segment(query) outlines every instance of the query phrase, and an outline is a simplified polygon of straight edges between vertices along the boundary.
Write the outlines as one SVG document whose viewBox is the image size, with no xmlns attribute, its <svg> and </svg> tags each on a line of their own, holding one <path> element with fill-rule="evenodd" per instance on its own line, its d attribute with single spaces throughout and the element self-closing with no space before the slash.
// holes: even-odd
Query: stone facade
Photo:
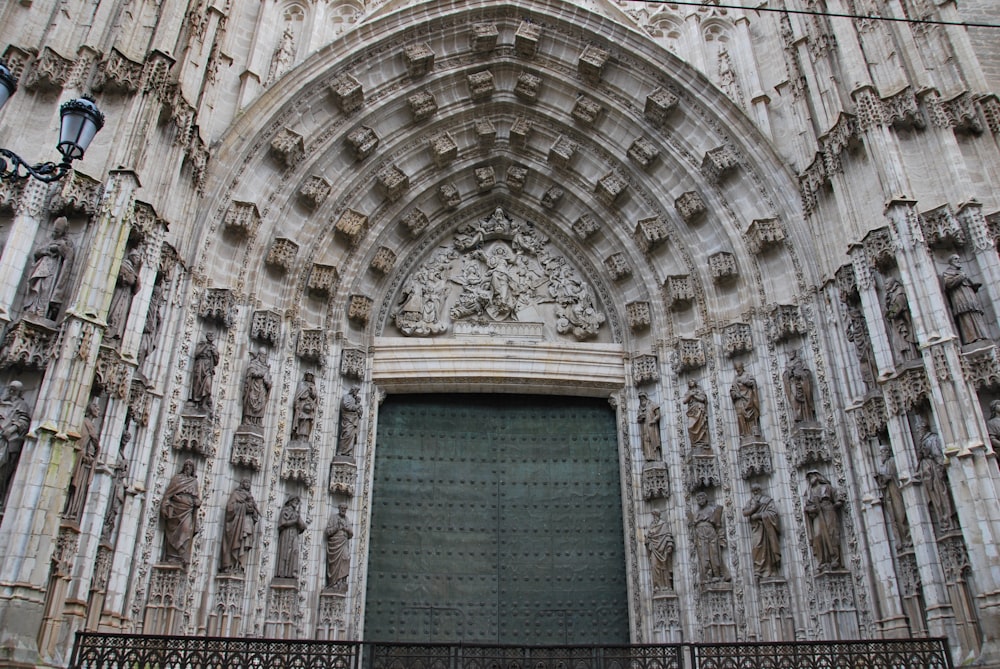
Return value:
<svg viewBox="0 0 1000 669">
<path fill-rule="evenodd" d="M 0 450 L 0 666 L 64 666 L 77 630 L 363 640 L 369 509 L 380 401 L 386 394 L 509 391 L 610 397 L 618 412 L 631 641 L 647 642 L 947 636 L 955 657 L 1000 665 L 1000 470 L 1000 361 L 1000 194 L 989 176 L 1000 173 L 997 48 L 953 25 L 879 21 L 879 11 L 961 22 L 964 3 L 873 3 L 854 21 L 666 3 L 475 2 L 111 2 L 94 15 L 80 3 L 34 0 L 0 8 L 3 58 L 20 79 L 20 90 L 0 113 L 0 144 L 32 159 L 50 150 L 58 100 L 92 92 L 109 120 L 65 182 L 0 184 Z M 974 19 L 1000 22 L 1000 10 L 976 0 Z M 294 498 L 302 523 L 282 524 L 282 506 Z M 350 539 L 335 561 L 324 548 L 334 536 Z M 787 8 L 816 11 L 814 1 L 788 0 Z M 222 547 L 237 561 L 220 570 Z"/>
</svg>

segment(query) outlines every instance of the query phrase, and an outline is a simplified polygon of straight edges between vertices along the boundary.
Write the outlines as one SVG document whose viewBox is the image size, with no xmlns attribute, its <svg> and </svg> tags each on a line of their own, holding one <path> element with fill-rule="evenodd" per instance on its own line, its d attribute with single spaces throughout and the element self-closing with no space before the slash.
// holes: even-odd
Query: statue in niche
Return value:
<svg viewBox="0 0 1000 669">
<path fill-rule="evenodd" d="M 642 392 L 639 396 L 639 404 L 637 418 L 640 428 L 640 434 L 644 457 L 647 462 L 662 462 L 661 429 L 660 431 L 661 411 L 659 405 L 652 402 L 646 393 Z"/>
<path fill-rule="evenodd" d="M 117 282 L 113 294 L 108 314 L 107 339 L 112 340 L 120 339 L 125 328 L 134 295 L 139 291 L 139 274 L 142 264 L 142 255 L 137 247 L 129 250 L 122 261 Z"/>
<path fill-rule="evenodd" d="M 688 390 L 683 401 L 686 406 L 687 428 L 692 451 L 699 452 L 706 452 L 710 451 L 708 420 L 708 398 L 695 379 L 690 379 L 688 383 Z"/>
<path fill-rule="evenodd" d="M 983 284 L 973 282 L 963 271 L 959 255 L 954 254 L 949 257 L 948 266 L 940 276 L 944 285 L 952 315 L 955 320 L 962 345 L 989 339 L 988 329 L 980 301 L 977 294 Z"/>
<path fill-rule="evenodd" d="M 262 425 L 263 419 L 272 383 L 265 350 L 255 353 L 251 352 L 248 366 L 245 373 L 242 403 L 242 424 L 258 427 Z"/>
<path fill-rule="evenodd" d="M 917 474 L 914 478 L 923 484 L 932 515 L 935 519 L 940 530 L 949 531 L 956 529 L 954 519 L 955 510 L 952 502 L 941 441 L 939 437 L 924 420 L 918 419 L 917 423 L 918 441 L 918 459 Z"/>
<path fill-rule="evenodd" d="M 811 371 L 800 356 L 798 350 L 792 350 L 783 376 L 785 392 L 793 414 L 794 422 L 816 422 L 816 416 L 814 399 L 813 376 Z"/>
<path fill-rule="evenodd" d="M 252 549 L 254 528 L 261 515 L 251 492 L 251 483 L 249 479 L 243 479 L 239 485 L 231 494 L 226 506 L 220 566 L 220 573 L 229 574 L 245 574 L 247 556 Z"/>
<path fill-rule="evenodd" d="M 653 521 L 647 529 L 645 541 L 645 545 L 650 557 L 652 584 L 654 592 L 661 591 L 673 591 L 674 585 L 673 567 L 675 544 L 674 537 L 670 531 L 659 510 L 652 510 Z"/>
<path fill-rule="evenodd" d="M 919 359 L 916 336 L 913 328 L 910 310 L 904 288 L 898 280 L 890 277 L 885 284 L 885 314 L 890 324 L 890 337 L 893 348 L 901 362 Z"/>
<path fill-rule="evenodd" d="M 0 509 L 4 509 L 8 492 L 19 462 L 24 440 L 29 430 L 31 421 L 31 409 L 24 397 L 23 384 L 17 380 L 12 380 L 7 387 L 0 405 Z"/>
<path fill-rule="evenodd" d="M 127 446 L 131 439 L 131 433 L 125 432 L 122 436 L 118 459 L 114 468 L 110 497 L 103 524 L 100 540 L 102 544 L 110 545 L 113 539 L 117 522 L 117 517 L 125 502 L 127 487 L 128 460 L 124 457 Z"/>
<path fill-rule="evenodd" d="M 336 455 L 347 457 L 353 457 L 359 436 L 361 420 L 363 413 L 363 408 L 360 398 L 360 390 L 359 386 L 354 386 L 344 396 L 341 403 L 338 441 Z"/>
<path fill-rule="evenodd" d="M 874 477 L 880 489 L 884 509 L 894 528 L 900 547 L 912 546 L 912 538 L 906 514 L 906 509 L 899 485 L 898 474 L 891 445 L 883 444 L 880 448 L 880 466 Z"/>
<path fill-rule="evenodd" d="M 215 372 L 215 368 L 218 364 L 220 359 L 219 352 L 215 345 L 215 336 L 213 332 L 206 332 L 203 341 L 198 344 L 195 351 L 190 398 L 191 404 L 202 411 L 209 412 L 212 407 L 212 383 Z"/>
<path fill-rule="evenodd" d="M 857 352 L 862 379 L 868 391 L 875 389 L 878 370 L 874 352 L 863 315 L 857 307 L 850 307 L 848 314 L 848 324 L 846 332 L 847 339 L 853 343 Z"/>
<path fill-rule="evenodd" d="M 824 572 L 842 569 L 843 565 L 841 553 L 841 522 L 840 513 L 844 503 L 843 496 L 820 471 L 812 470 L 805 475 L 809 487 L 805 494 L 804 507 L 808 523 L 811 544 L 819 572 Z"/>
<path fill-rule="evenodd" d="M 351 559 L 350 548 L 350 541 L 353 536 L 352 529 L 346 515 L 347 509 L 347 504 L 339 504 L 338 509 L 339 513 L 331 518 L 324 532 L 327 552 L 327 565 L 326 572 L 328 588 L 338 591 L 346 591 Z"/>
<path fill-rule="evenodd" d="M 300 507 L 300 500 L 299 496 L 293 496 L 286 501 L 281 510 L 278 521 L 278 536 L 277 557 L 275 571 L 275 578 L 287 578 L 294 579 L 298 577 L 299 565 L 299 550 L 300 536 L 305 530 L 308 524 L 301 518 Z"/>
<path fill-rule="evenodd" d="M 154 284 L 137 354 L 138 367 L 141 368 L 147 358 L 156 348 L 160 329 L 162 325 L 163 284 L 158 282 Z"/>
<path fill-rule="evenodd" d="M 697 506 L 692 515 L 690 525 L 696 550 L 701 584 L 704 586 L 720 582 L 727 582 L 731 580 L 723 561 L 722 552 L 726 545 L 723 521 L 723 511 L 722 506 L 709 502 L 707 493 L 700 491 L 695 496 Z"/>
<path fill-rule="evenodd" d="M 308 441 L 313 429 L 318 399 L 313 372 L 305 372 L 302 380 L 298 385 L 294 396 L 291 439 L 295 441 Z"/>
<path fill-rule="evenodd" d="M 160 514 L 164 521 L 165 532 L 164 559 L 166 563 L 188 565 L 192 541 L 197 531 L 197 512 L 201 504 L 194 462 L 188 458 L 183 464 L 181 470 L 171 478 L 164 493 L 160 510 Z"/>
<path fill-rule="evenodd" d="M 294 61 L 295 53 L 295 36 L 291 26 L 285 28 L 272 56 L 267 82 L 269 84 L 277 80 L 283 73 L 287 71 Z"/>
<path fill-rule="evenodd" d="M 990 442 L 995 452 L 1000 453 L 1000 400 L 993 400 L 990 404 L 991 416 L 987 422 L 987 426 Z"/>
<path fill-rule="evenodd" d="M 55 220 L 52 238 L 36 250 L 33 255 L 34 260 L 28 280 L 28 290 L 23 303 L 23 313 L 54 321 L 68 295 L 76 248 L 68 237 L 68 220 L 64 217 L 60 217 Z"/>
<path fill-rule="evenodd" d="M 773 499 L 763 493 L 761 484 L 755 482 L 750 485 L 751 498 L 741 512 L 748 519 L 751 529 L 752 554 L 754 573 L 758 578 L 768 578 L 780 575 L 781 558 L 780 547 L 780 517 Z"/>
<path fill-rule="evenodd" d="M 730 394 L 736 412 L 738 431 L 742 442 L 760 441 L 762 437 L 760 421 L 760 404 L 757 384 L 754 378 L 746 372 L 742 363 L 736 363 L 735 368 L 737 374 L 731 387 Z"/>
<path fill-rule="evenodd" d="M 79 440 L 78 457 L 74 467 L 69 486 L 67 500 L 63 514 L 65 519 L 78 521 L 83 510 L 90 484 L 93 478 L 97 458 L 100 448 L 100 429 L 98 423 L 101 411 L 100 402 L 95 396 L 87 406 Z"/>
<path fill-rule="evenodd" d="M 443 304 L 447 294 L 447 289 L 444 274 L 447 264 L 443 267 L 441 263 L 432 261 L 423 265 L 407 279 L 403 287 L 399 304 L 393 316 L 397 326 L 405 335 L 426 336 L 443 332 L 448 328 L 441 320 Z"/>
</svg>

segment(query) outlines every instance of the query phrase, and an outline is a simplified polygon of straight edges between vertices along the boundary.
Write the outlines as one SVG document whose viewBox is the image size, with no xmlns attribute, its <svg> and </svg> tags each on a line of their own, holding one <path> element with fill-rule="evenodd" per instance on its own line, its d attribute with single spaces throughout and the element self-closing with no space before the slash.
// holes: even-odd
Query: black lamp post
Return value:
<svg viewBox="0 0 1000 669">
<path fill-rule="evenodd" d="M 56 148 L 64 159 L 58 164 L 49 162 L 30 165 L 14 153 L 4 148 L 0 148 L 0 181 L 18 181 L 31 177 L 46 183 L 54 182 L 64 177 L 70 169 L 72 161 L 81 158 L 96 134 L 104 126 L 104 116 L 99 110 L 91 97 L 85 95 L 77 99 L 71 100 L 62 105 L 60 111 L 61 120 L 59 141 Z M 0 108 L 16 92 L 17 79 L 5 64 L 0 60 Z"/>
</svg>

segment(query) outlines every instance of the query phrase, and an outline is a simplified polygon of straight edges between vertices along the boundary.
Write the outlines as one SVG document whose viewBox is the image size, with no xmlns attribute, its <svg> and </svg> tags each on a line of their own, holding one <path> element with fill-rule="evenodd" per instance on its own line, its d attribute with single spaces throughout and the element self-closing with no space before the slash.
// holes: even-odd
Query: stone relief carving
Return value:
<svg viewBox="0 0 1000 669">
<path fill-rule="evenodd" d="M 730 394 L 737 417 L 738 432 L 742 442 L 753 441 L 759 441 L 762 437 L 760 421 L 760 402 L 757 382 L 745 369 L 743 363 L 737 363 L 735 367 L 736 375 L 730 389 Z"/>
<path fill-rule="evenodd" d="M 318 396 L 312 372 L 305 372 L 296 390 L 293 402 L 293 406 L 291 438 L 292 441 L 308 441 L 311 437 L 318 405 Z"/>
<path fill-rule="evenodd" d="M 197 531 L 197 511 L 201 504 L 197 479 L 195 475 L 194 460 L 185 460 L 181 470 L 171 478 L 164 493 L 160 509 L 160 514 L 164 522 L 164 562 L 185 565 L 189 563 L 192 540 Z"/>
<path fill-rule="evenodd" d="M 189 401 L 194 408 L 207 413 L 212 410 L 212 385 L 216 367 L 220 360 L 220 354 L 214 343 L 215 337 L 214 332 L 207 332 L 202 340 L 197 346 L 195 352 L 190 396 Z"/>
<path fill-rule="evenodd" d="M 280 38 L 272 56 L 267 79 L 268 84 L 275 82 L 284 72 L 288 70 L 294 61 L 296 48 L 295 39 L 295 35 L 291 27 L 286 27 Z"/>
<path fill-rule="evenodd" d="M 299 551 L 300 535 L 306 530 L 307 522 L 302 519 L 300 511 L 300 500 L 299 496 L 292 496 L 283 504 L 278 520 L 278 539 L 275 578 L 287 578 L 294 579 L 298 577 L 299 563 Z"/>
<path fill-rule="evenodd" d="M 360 396 L 360 387 L 354 386 L 344 396 L 341 402 L 338 441 L 336 455 L 353 458 L 359 438 L 363 408 Z"/>
<path fill-rule="evenodd" d="M 952 316 L 955 320 L 962 344 L 970 344 L 978 341 L 989 340 L 988 328 L 981 304 L 977 294 L 983 284 L 973 282 L 963 271 L 960 258 L 956 253 L 949 257 L 948 266 L 941 275 Z"/>
<path fill-rule="evenodd" d="M 71 521 L 79 521 L 94 473 L 98 454 L 100 450 L 100 428 L 98 422 L 101 411 L 100 402 L 95 396 L 86 408 L 79 441 L 78 454 L 67 492 L 67 499 L 63 514 L 64 518 Z"/>
<path fill-rule="evenodd" d="M 128 488 L 127 477 L 129 464 L 126 455 L 126 449 L 132 437 L 129 432 L 124 432 L 119 446 L 118 458 L 114 467 L 110 495 L 103 523 L 100 540 L 102 544 L 111 545 L 114 539 L 118 515 L 124 505 Z"/>
<path fill-rule="evenodd" d="M 890 325 L 890 337 L 897 361 L 904 362 L 919 359 L 916 336 L 913 329 L 912 320 L 907 298 L 902 284 L 896 279 L 890 277 L 885 284 L 885 315 Z"/>
<path fill-rule="evenodd" d="M 126 254 L 122 261 L 116 285 L 113 292 L 107 319 L 107 337 L 111 340 L 119 340 L 124 330 L 131 307 L 133 298 L 140 288 L 139 275 L 142 265 L 142 254 L 138 248 L 132 248 Z"/>
<path fill-rule="evenodd" d="M 846 332 L 846 338 L 854 344 L 860 365 L 861 376 L 867 392 L 875 389 L 878 376 L 878 370 L 874 352 L 865 321 L 860 309 L 856 307 L 850 307 L 848 313 L 848 322 Z"/>
<path fill-rule="evenodd" d="M 325 529 L 324 535 L 326 542 L 327 557 L 326 568 L 326 587 L 335 591 L 346 592 L 351 560 L 350 540 L 354 537 L 350 522 L 347 517 L 347 504 L 339 504 L 338 509 L 338 515 L 332 517 Z"/>
<path fill-rule="evenodd" d="M 54 220 L 52 238 L 35 250 L 28 282 L 28 289 L 23 302 L 23 312 L 28 315 L 48 320 L 57 318 L 62 305 L 68 296 L 76 250 L 72 241 L 67 237 L 69 224 L 65 217 L 60 217 Z"/>
<path fill-rule="evenodd" d="M 697 557 L 699 581 L 702 588 L 723 582 L 729 582 L 731 578 L 723 560 L 723 551 L 726 545 L 725 532 L 723 521 L 723 507 L 710 501 L 706 492 L 700 490 L 695 496 L 696 506 L 689 520 Z"/>
<path fill-rule="evenodd" d="M 247 557 L 253 546 L 254 529 L 261 515 L 251 491 L 250 479 L 243 479 L 237 488 L 231 493 L 226 506 L 220 565 L 220 573 L 229 574 L 245 574 Z"/>
<path fill-rule="evenodd" d="M 773 499 L 763 493 L 762 486 L 755 482 L 750 485 L 751 497 L 742 510 L 743 516 L 748 519 L 751 529 L 752 558 L 755 577 L 768 578 L 780 575 L 781 560 L 780 541 L 781 530 L 779 513 Z"/>
<path fill-rule="evenodd" d="M 463 225 L 456 230 L 451 244 L 439 248 L 405 280 L 391 315 L 398 331 L 405 336 L 431 336 L 450 331 L 458 322 L 473 327 L 504 323 L 545 323 L 552 334 L 565 334 L 581 341 L 596 337 L 606 318 L 595 303 L 590 289 L 564 257 L 550 252 L 547 239 L 530 222 L 516 222 L 498 207 L 489 217 Z"/>
<path fill-rule="evenodd" d="M 819 573 L 843 569 L 843 563 L 841 553 L 841 512 L 844 502 L 843 494 L 829 482 L 823 474 L 816 470 L 811 470 L 805 475 L 809 487 L 804 496 L 804 507 L 808 525 L 813 554 Z"/>
<path fill-rule="evenodd" d="M 932 515 L 938 528 L 944 532 L 956 529 L 956 524 L 954 519 L 955 509 L 952 500 L 940 437 L 924 420 L 917 418 L 916 429 L 918 440 L 918 464 L 915 479 L 923 484 Z"/>
<path fill-rule="evenodd" d="M 31 421 L 31 409 L 24 397 L 24 386 L 19 380 L 12 380 L 5 390 L 3 399 L 0 403 L 0 511 L 5 507 L 8 491 L 18 465 L 24 440 L 29 430 Z"/>
<path fill-rule="evenodd" d="M 154 284 L 143 328 L 137 353 L 137 368 L 141 369 L 145 361 L 157 348 L 159 335 L 163 320 L 162 308 L 164 303 L 164 284 L 158 281 Z"/>
<path fill-rule="evenodd" d="M 686 407 L 687 429 L 691 449 L 693 453 L 710 453 L 710 445 L 708 415 L 708 400 L 707 395 L 695 379 L 690 379 L 688 383 L 688 390 L 683 401 Z"/>
<path fill-rule="evenodd" d="M 637 419 L 640 429 L 640 436 L 644 457 L 647 462 L 657 462 L 662 461 L 661 431 L 660 427 L 661 415 L 661 410 L 658 404 L 652 402 L 646 393 L 639 393 L 639 404 Z"/>
<path fill-rule="evenodd" d="M 893 453 L 891 446 L 883 443 L 880 448 L 880 463 L 879 468 L 875 475 L 875 479 L 880 489 L 884 511 L 894 530 L 900 547 L 912 545 L 911 533 L 907 519 L 905 503 L 900 489 L 898 476 Z"/>
<path fill-rule="evenodd" d="M 244 378 L 244 384 L 242 400 L 242 425 L 261 427 L 272 383 L 265 350 L 261 350 L 257 353 L 250 352 L 250 360 Z"/>
<path fill-rule="evenodd" d="M 653 591 L 674 591 L 674 576 L 673 571 L 675 540 L 659 510 L 652 510 L 653 521 L 646 530 L 645 546 L 649 554 Z"/>
<path fill-rule="evenodd" d="M 785 393 L 792 411 L 793 420 L 797 423 L 811 423 L 816 421 L 816 414 L 814 398 L 813 376 L 811 370 L 807 367 L 798 350 L 791 350 L 783 377 Z"/>
</svg>

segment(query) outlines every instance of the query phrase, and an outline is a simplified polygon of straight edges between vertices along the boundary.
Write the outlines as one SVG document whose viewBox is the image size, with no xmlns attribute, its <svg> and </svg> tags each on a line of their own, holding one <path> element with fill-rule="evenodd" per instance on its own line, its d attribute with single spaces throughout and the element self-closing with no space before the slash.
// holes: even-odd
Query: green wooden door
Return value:
<svg viewBox="0 0 1000 669">
<path fill-rule="evenodd" d="M 365 626 L 366 641 L 503 643 L 508 644 L 603 644 L 628 642 L 624 549 L 615 414 L 606 401 L 586 398 L 500 395 L 389 396 L 379 411 Z"/>
</svg>

